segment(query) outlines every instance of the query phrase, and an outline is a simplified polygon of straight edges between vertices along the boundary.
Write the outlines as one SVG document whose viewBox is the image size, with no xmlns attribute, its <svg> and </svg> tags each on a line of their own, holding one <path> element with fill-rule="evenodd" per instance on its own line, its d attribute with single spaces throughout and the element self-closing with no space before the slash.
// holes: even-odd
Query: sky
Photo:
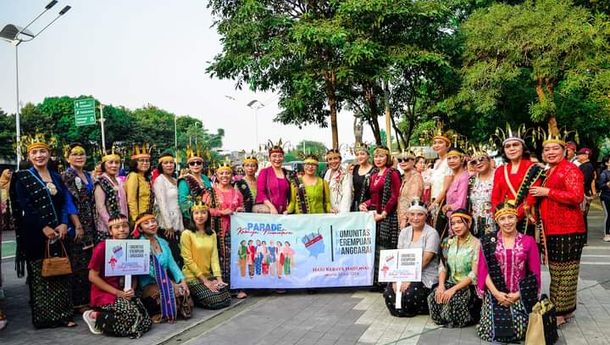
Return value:
<svg viewBox="0 0 610 345">
<path fill-rule="evenodd" d="M 236 90 L 234 81 L 211 79 L 205 72 L 208 62 L 222 50 L 219 37 L 212 25 L 213 19 L 206 0 L 179 0 L 175 1 L 147 0 L 60 0 L 58 4 L 39 19 L 31 28 L 34 33 L 51 21 L 65 5 L 71 5 L 72 9 L 31 42 L 22 43 L 19 47 L 20 104 L 41 102 L 47 96 L 69 96 L 92 95 L 105 104 L 122 105 L 132 109 L 151 104 L 179 115 L 189 115 L 202 120 L 205 127 L 215 133 L 217 128 L 225 129 L 224 148 L 231 150 L 252 149 L 256 147 L 254 111 L 245 105 L 256 98 L 265 105 L 257 114 L 260 143 L 281 138 L 295 145 L 304 139 L 331 144 L 330 128 L 286 126 L 271 121 L 279 111 L 277 104 L 278 96 L 271 93 L 254 93 L 248 90 Z M 6 113 L 14 113 L 16 108 L 15 79 L 15 47 L 0 40 L 0 106 Z M 24 26 L 41 12 L 50 0 L 0 0 L 0 28 L 9 23 Z M 342 112 L 339 116 L 339 142 L 350 144 L 354 141 L 352 129 L 352 115 Z M 372 134 L 365 129 L 365 141 L 371 141 Z"/>
</svg>

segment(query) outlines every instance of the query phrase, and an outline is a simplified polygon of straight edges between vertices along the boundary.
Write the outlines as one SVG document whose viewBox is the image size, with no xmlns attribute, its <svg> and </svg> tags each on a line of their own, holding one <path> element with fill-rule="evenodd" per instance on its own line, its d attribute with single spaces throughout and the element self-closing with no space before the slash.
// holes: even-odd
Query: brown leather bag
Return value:
<svg viewBox="0 0 610 345">
<path fill-rule="evenodd" d="M 62 248 L 63 256 L 51 257 L 50 254 L 50 243 L 47 239 L 47 245 L 45 253 L 45 257 L 42 263 L 42 277 L 46 278 L 50 277 L 67 275 L 72 274 L 71 266 L 63 241 L 59 240 Z"/>
</svg>

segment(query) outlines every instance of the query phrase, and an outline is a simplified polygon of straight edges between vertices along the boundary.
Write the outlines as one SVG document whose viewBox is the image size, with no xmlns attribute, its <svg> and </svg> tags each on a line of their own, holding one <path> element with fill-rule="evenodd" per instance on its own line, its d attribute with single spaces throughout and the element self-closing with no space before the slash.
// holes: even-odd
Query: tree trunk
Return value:
<svg viewBox="0 0 610 345">
<path fill-rule="evenodd" d="M 336 82 L 336 72 L 332 70 L 330 71 L 326 71 L 325 74 L 326 94 L 330 112 L 330 119 L 332 138 L 332 147 L 337 150 L 339 146 L 338 141 L 337 114 Z"/>
<path fill-rule="evenodd" d="M 378 115 L 377 98 L 374 89 L 374 85 L 370 83 L 366 83 L 362 85 L 363 97 L 369 109 L 369 113 L 367 117 L 367 121 L 373 133 L 375 140 L 376 145 L 382 145 L 381 138 L 381 134 L 378 121 Z"/>
<path fill-rule="evenodd" d="M 551 99 L 553 99 L 554 91 L 554 85 L 550 79 L 546 78 L 539 77 L 537 80 L 536 91 L 538 98 L 539 103 L 542 104 L 547 101 L 547 92 Z M 559 130 L 557 120 L 555 114 L 550 114 L 547 118 L 547 122 L 549 134 L 554 135 L 559 135 Z"/>
</svg>

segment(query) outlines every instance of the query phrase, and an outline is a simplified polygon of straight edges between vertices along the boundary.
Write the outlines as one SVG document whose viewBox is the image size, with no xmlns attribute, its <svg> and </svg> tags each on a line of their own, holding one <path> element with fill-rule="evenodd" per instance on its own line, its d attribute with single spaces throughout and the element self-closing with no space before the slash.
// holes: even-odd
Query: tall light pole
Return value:
<svg viewBox="0 0 610 345">
<path fill-rule="evenodd" d="M 19 84 L 19 70 L 18 47 L 21 43 L 31 41 L 43 32 L 57 20 L 71 9 L 71 6 L 67 5 L 61 10 L 55 18 L 35 34 L 28 30 L 26 30 L 44 14 L 58 3 L 58 0 L 53 0 L 45 6 L 43 11 L 39 14 L 24 27 L 22 27 L 12 24 L 6 24 L 0 32 L 0 38 L 1 38 L 9 42 L 15 46 L 15 65 L 16 87 L 16 141 L 18 146 L 21 140 L 20 119 L 20 107 Z M 19 170 L 21 158 L 21 153 L 19 149 L 17 149 L 16 162 L 16 170 Z"/>
<path fill-rule="evenodd" d="M 258 124 L 258 110 L 264 107 L 265 105 L 261 102 L 256 99 L 250 101 L 247 105 L 249 107 L 254 110 L 255 120 L 255 133 L 256 145 L 254 146 L 258 147 L 260 143 L 259 139 Z"/>
</svg>

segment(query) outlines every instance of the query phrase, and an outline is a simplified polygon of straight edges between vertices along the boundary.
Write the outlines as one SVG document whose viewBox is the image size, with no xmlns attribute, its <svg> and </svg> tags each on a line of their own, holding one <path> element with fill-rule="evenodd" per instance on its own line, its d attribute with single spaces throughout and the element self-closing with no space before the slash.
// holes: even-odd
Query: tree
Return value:
<svg viewBox="0 0 610 345">
<path fill-rule="evenodd" d="M 11 159 L 15 158 L 15 149 L 14 151 L 16 134 L 15 129 L 15 116 L 6 114 L 1 108 L 0 111 L 0 158 Z"/>
<path fill-rule="evenodd" d="M 595 104 L 606 122 L 609 110 L 604 104 L 608 101 L 599 95 L 607 94 L 608 86 L 601 81 L 607 79 L 609 63 L 608 56 L 608 23 L 603 16 L 593 16 L 586 8 L 575 6 L 569 0 L 531 0 L 519 5 L 496 4 L 475 12 L 463 25 L 465 40 L 464 65 L 462 70 L 464 80 L 459 99 L 464 102 L 472 104 L 477 114 L 490 114 L 501 106 L 500 102 L 514 91 L 511 87 L 516 82 L 526 82 L 527 89 L 535 91 L 535 98 L 530 98 L 529 112 L 531 120 L 538 123 L 546 121 L 551 131 L 559 133 L 558 117 L 563 117 L 565 124 L 573 124 L 575 119 L 571 114 L 562 113 L 561 105 L 573 97 L 591 105 Z"/>
</svg>

